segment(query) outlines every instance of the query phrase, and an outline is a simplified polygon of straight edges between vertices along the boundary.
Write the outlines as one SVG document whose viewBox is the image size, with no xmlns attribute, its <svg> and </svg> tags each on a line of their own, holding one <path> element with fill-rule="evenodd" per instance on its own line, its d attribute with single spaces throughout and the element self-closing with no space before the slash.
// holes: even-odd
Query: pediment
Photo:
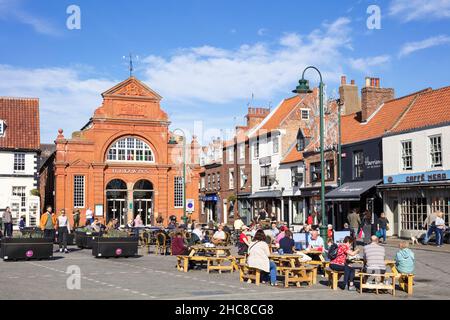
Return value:
<svg viewBox="0 0 450 320">
<path fill-rule="evenodd" d="M 90 167 L 90 164 L 85 161 L 82 159 L 78 159 L 69 164 L 69 167 L 79 167 L 86 168 Z"/>
<path fill-rule="evenodd" d="M 103 97 L 109 97 L 114 96 L 118 97 L 141 98 L 152 99 L 160 101 L 162 98 L 160 95 L 143 83 L 134 77 L 131 77 L 126 80 L 113 87 L 102 94 Z"/>
</svg>

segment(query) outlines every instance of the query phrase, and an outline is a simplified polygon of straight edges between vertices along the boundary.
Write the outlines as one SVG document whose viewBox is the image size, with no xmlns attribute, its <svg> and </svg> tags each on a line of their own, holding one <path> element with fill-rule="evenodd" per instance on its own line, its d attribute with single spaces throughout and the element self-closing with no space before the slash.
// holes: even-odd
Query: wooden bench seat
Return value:
<svg viewBox="0 0 450 320">
<path fill-rule="evenodd" d="M 394 273 L 376 274 L 372 274 L 360 272 L 355 276 L 359 277 L 360 283 L 360 289 L 359 291 L 361 295 L 364 289 L 371 289 L 376 291 L 376 294 L 378 294 L 380 290 L 386 290 L 391 291 L 392 296 L 395 296 L 396 283 L 396 276 Z M 374 278 L 376 279 L 375 283 L 366 281 L 370 278 Z M 391 283 L 385 283 L 385 279 L 386 280 L 390 278 L 391 279 Z"/>
<path fill-rule="evenodd" d="M 187 256 L 183 255 L 181 256 L 177 256 L 177 268 L 179 271 L 188 272 L 189 262 L 197 264 L 198 263 L 203 264 L 208 262 L 208 257 L 202 256 Z"/>
<path fill-rule="evenodd" d="M 400 274 L 400 273 L 395 276 L 398 278 L 399 284 L 400 289 L 404 291 L 409 295 L 412 295 L 413 293 L 413 287 L 415 274 Z"/>
<path fill-rule="evenodd" d="M 234 268 L 234 261 L 233 263 L 234 258 L 232 257 L 207 257 L 207 272 L 210 273 L 210 271 L 216 270 L 220 273 L 223 271 L 229 271 L 233 274 Z M 224 264 L 224 263 L 230 263 L 225 265 Z"/>
<path fill-rule="evenodd" d="M 249 266 L 245 264 L 240 264 L 239 266 L 240 278 L 240 282 L 243 282 L 249 280 L 254 281 L 257 286 L 259 286 L 260 282 L 261 270 Z"/>
<path fill-rule="evenodd" d="M 306 282 L 310 287 L 314 282 L 314 275 L 316 274 L 317 268 L 315 267 L 308 267 L 304 266 L 306 267 L 287 268 L 287 267 L 283 268 L 284 282 L 286 288 L 288 288 L 291 283 L 294 283 L 299 287 L 302 282 Z"/>
<path fill-rule="evenodd" d="M 229 257 L 231 258 L 233 262 L 234 270 L 238 271 L 239 269 L 239 265 L 241 264 L 245 264 L 246 262 L 246 256 L 240 255 L 236 255 L 238 256 L 233 256 Z"/>
<path fill-rule="evenodd" d="M 344 275 L 344 271 L 337 271 L 333 270 L 329 267 L 327 267 L 323 270 L 325 271 L 325 276 L 328 280 L 328 283 L 332 290 L 337 290 L 338 286 L 338 282 L 340 277 Z"/>
</svg>

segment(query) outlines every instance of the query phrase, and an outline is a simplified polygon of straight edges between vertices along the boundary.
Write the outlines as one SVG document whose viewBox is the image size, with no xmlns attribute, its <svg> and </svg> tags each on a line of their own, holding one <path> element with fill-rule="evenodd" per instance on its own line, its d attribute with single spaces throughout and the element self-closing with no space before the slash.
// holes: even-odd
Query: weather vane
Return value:
<svg viewBox="0 0 450 320">
<path fill-rule="evenodd" d="M 133 62 L 133 55 L 131 52 L 128 57 L 129 61 L 129 67 L 130 77 L 134 76 L 133 75 L 134 67 Z M 134 56 L 134 57 L 137 61 L 139 58 L 139 56 L 135 55 L 137 56 Z M 123 59 L 127 59 L 127 57 L 125 56 L 123 56 Z"/>
</svg>

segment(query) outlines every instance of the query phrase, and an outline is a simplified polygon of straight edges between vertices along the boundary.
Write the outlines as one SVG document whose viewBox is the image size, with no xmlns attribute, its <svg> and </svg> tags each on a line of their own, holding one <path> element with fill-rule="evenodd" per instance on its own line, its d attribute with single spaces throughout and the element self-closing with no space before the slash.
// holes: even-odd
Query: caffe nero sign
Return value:
<svg viewBox="0 0 450 320">
<path fill-rule="evenodd" d="M 384 184 L 412 183 L 429 183 L 443 181 L 450 180 L 450 170 L 445 171 L 441 170 L 442 171 L 422 172 L 423 173 L 405 174 L 386 176 L 384 178 Z"/>
</svg>

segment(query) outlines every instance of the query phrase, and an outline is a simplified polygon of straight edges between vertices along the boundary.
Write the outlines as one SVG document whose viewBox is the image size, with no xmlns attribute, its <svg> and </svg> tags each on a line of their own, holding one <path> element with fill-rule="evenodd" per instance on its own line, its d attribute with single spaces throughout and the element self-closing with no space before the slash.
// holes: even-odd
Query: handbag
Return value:
<svg viewBox="0 0 450 320">
<path fill-rule="evenodd" d="M 389 231 L 390 230 L 389 225 L 388 223 L 386 226 L 386 231 Z"/>
<path fill-rule="evenodd" d="M 379 238 L 383 237 L 382 236 L 381 231 L 377 231 L 376 233 L 376 237 Z"/>
</svg>

